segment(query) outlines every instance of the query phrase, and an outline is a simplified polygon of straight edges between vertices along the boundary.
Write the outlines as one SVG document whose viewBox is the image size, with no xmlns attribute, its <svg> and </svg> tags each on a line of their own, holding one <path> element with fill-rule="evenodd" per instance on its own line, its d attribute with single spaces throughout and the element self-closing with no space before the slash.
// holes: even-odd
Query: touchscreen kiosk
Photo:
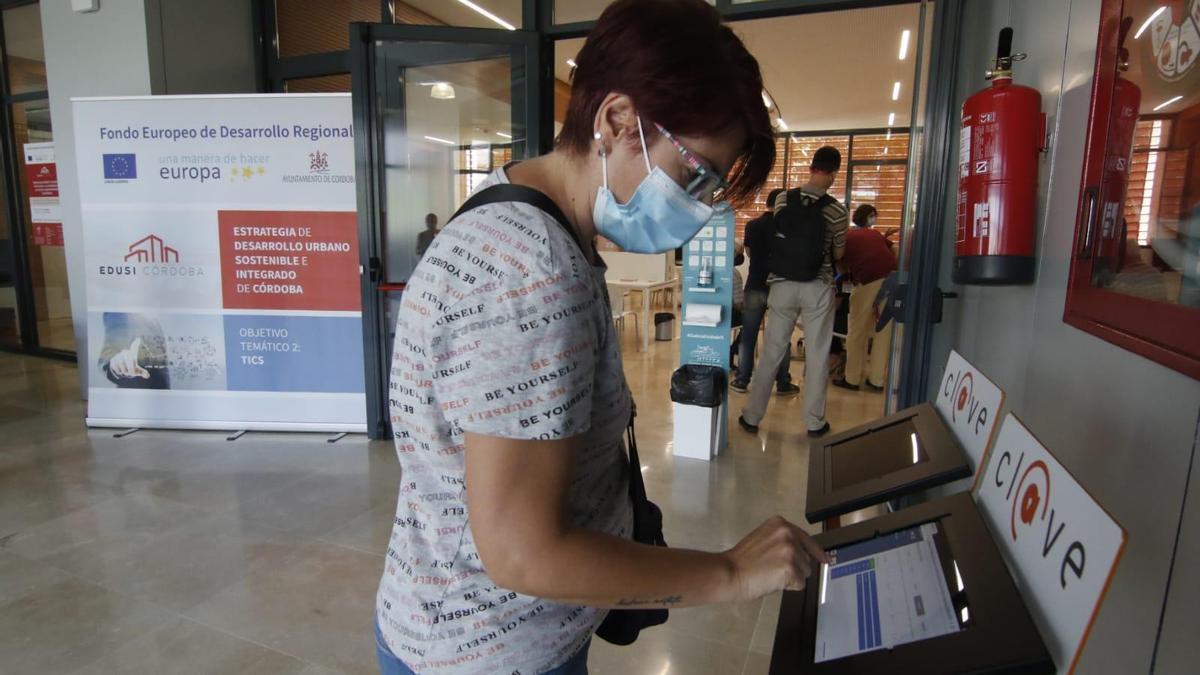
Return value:
<svg viewBox="0 0 1200 675">
<path fill-rule="evenodd" d="M 834 560 L 814 571 L 803 591 L 784 593 L 770 670 L 773 675 L 796 673 L 1054 673 L 1054 665 L 969 493 L 963 493 L 819 535 L 817 539 Z"/>
<path fill-rule="evenodd" d="M 969 476 L 970 470 L 966 455 L 931 404 L 924 403 L 829 437 L 810 446 L 810 466 L 805 517 L 812 523 L 847 513 L 916 491 Z"/>
</svg>

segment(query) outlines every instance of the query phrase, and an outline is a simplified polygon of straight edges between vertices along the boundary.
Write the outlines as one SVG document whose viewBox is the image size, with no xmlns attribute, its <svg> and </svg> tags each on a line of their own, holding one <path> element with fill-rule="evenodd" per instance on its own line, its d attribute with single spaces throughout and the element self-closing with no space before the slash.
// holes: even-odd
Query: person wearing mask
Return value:
<svg viewBox="0 0 1200 675">
<path fill-rule="evenodd" d="M 769 210 L 746 225 L 744 237 L 745 246 L 750 256 L 750 265 L 744 289 L 744 305 L 742 313 L 742 329 L 739 342 L 737 376 L 729 387 L 741 393 L 746 393 L 754 368 L 754 358 L 759 332 L 767 307 L 768 288 L 767 283 L 768 272 L 767 265 L 770 252 L 770 242 L 773 235 L 772 220 L 777 199 L 784 189 L 774 189 L 768 194 L 767 205 Z M 789 347 L 776 372 L 776 390 L 779 395 L 793 395 L 799 392 L 799 387 L 792 383 L 790 373 L 790 341 Z"/>
<path fill-rule="evenodd" d="M 622 441 L 633 408 L 615 330 L 605 300 L 605 268 L 594 249 L 597 234 L 633 253 L 665 253 L 688 242 L 710 219 L 716 194 L 737 204 L 757 192 L 774 163 L 774 136 L 761 98 L 762 78 L 756 61 L 705 0 L 616 0 L 605 9 L 576 58 L 571 97 L 556 148 L 546 156 L 498 169 L 483 183 L 482 191 L 521 193 L 520 200 L 469 205 L 442 229 L 411 278 L 398 316 L 391 386 L 391 413 L 403 478 L 376 606 L 377 654 L 384 674 L 584 673 L 592 634 L 610 609 L 662 608 L 745 601 L 787 588 L 801 588 L 828 555 L 800 528 L 778 516 L 768 520 L 727 551 L 711 552 L 653 546 L 632 541 L 631 468 Z"/>
<path fill-rule="evenodd" d="M 854 287 L 850 294 L 848 328 L 846 342 L 846 363 L 844 377 L 834 380 L 833 385 L 846 389 L 858 391 L 866 373 L 865 387 L 874 391 L 882 391 L 885 381 L 887 364 L 890 356 L 891 332 L 890 324 L 879 331 L 875 331 L 877 297 L 886 276 L 897 269 L 897 261 L 890 244 L 882 234 L 873 228 L 877 218 L 877 211 L 874 206 L 865 204 L 855 210 L 852 220 L 855 226 L 847 231 L 845 252 L 839 264 L 853 282 Z M 871 339 L 870 366 L 867 370 L 867 339 Z"/>
<path fill-rule="evenodd" d="M 778 233 L 786 223 L 800 222 L 807 226 L 815 222 L 823 231 L 815 233 L 822 249 L 813 256 L 817 261 L 814 278 L 802 281 L 780 276 L 773 261 L 769 278 L 768 317 L 763 354 L 751 382 L 749 394 L 738 421 L 743 430 L 757 434 L 759 424 L 765 415 L 776 370 L 787 352 L 797 318 L 802 322 L 806 357 L 804 390 L 805 422 L 810 437 L 821 437 L 831 429 L 824 415 L 829 373 L 827 365 L 832 338 L 834 313 L 834 263 L 843 256 L 848 218 L 845 207 L 827 194 L 837 177 L 841 160 L 840 151 L 830 146 L 823 146 L 813 153 L 808 183 L 779 195 L 775 209 L 774 221 L 777 234 L 772 248 L 782 250 Z"/>
<path fill-rule="evenodd" d="M 418 259 L 422 258 L 432 242 L 439 232 L 437 228 L 438 220 L 436 214 L 428 213 L 425 217 L 425 225 L 426 229 L 418 234 L 416 248 L 416 252 Z"/>
</svg>

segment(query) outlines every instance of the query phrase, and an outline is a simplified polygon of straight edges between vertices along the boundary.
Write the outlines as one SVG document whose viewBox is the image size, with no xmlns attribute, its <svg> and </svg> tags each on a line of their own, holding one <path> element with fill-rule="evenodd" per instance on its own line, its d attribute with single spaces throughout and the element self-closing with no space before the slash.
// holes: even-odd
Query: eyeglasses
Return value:
<svg viewBox="0 0 1200 675">
<path fill-rule="evenodd" d="M 655 123 L 656 128 L 679 152 L 695 175 L 684 189 L 688 195 L 695 199 L 700 200 L 711 199 L 717 192 L 726 189 L 729 185 L 723 176 L 708 167 L 669 132 L 659 124 Z"/>
</svg>

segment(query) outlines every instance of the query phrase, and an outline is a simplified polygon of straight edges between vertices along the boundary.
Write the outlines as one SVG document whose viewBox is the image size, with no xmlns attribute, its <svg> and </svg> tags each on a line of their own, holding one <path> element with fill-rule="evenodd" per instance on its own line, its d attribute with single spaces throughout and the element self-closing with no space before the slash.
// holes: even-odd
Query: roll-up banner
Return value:
<svg viewBox="0 0 1200 675">
<path fill-rule="evenodd" d="M 349 94 L 311 95 L 169 96 L 73 99 L 76 152 L 85 251 L 88 322 L 89 426 L 255 430 L 366 431 L 352 114 Z"/>
</svg>

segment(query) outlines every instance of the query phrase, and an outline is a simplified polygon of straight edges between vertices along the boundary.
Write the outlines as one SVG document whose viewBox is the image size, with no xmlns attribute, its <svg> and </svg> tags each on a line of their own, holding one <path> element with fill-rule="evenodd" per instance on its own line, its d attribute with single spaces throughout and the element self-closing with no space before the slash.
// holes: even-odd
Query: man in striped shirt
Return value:
<svg viewBox="0 0 1200 675">
<path fill-rule="evenodd" d="M 744 430 L 756 434 L 769 402 L 773 375 L 786 354 L 797 318 L 804 328 L 806 357 L 804 390 L 806 426 L 810 437 L 821 437 L 829 431 L 830 426 L 824 416 L 829 373 L 826 364 L 832 338 L 834 314 L 834 262 L 841 259 L 845 248 L 848 217 L 845 207 L 835 200 L 828 200 L 821 210 L 825 221 L 824 256 L 818 276 L 810 281 L 794 281 L 773 276 L 769 278 L 768 317 L 761 363 L 754 371 L 747 401 L 738 420 Z M 806 207 L 823 197 L 836 180 L 841 160 L 840 151 L 830 146 L 823 146 L 814 153 L 809 181 L 800 188 L 780 195 L 775 206 L 777 219 L 791 199 Z"/>
</svg>

